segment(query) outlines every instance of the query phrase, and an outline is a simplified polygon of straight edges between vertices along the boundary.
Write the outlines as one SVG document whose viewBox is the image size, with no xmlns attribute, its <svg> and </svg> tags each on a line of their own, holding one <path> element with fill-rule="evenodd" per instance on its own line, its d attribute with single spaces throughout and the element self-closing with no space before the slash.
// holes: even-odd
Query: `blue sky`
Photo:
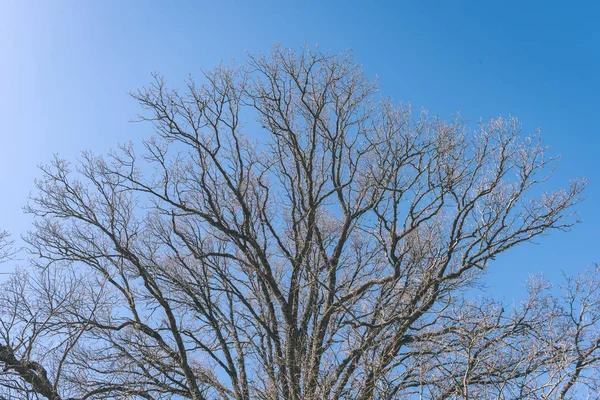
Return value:
<svg viewBox="0 0 600 400">
<path fill-rule="evenodd" d="M 600 8 L 597 2 L 517 1 L 360 2 L 346 1 L 164 1 L 22 1 L 0 0 L 0 217 L 0 229 L 8 229 L 18 236 L 29 229 L 29 219 L 20 212 L 31 190 L 39 163 L 48 161 L 54 153 L 73 160 L 83 148 L 103 152 L 120 142 L 151 134 L 149 126 L 128 123 L 140 110 L 127 93 L 149 82 L 151 71 L 158 71 L 176 85 L 191 73 L 236 59 L 243 60 L 246 52 L 268 51 L 275 42 L 293 48 L 305 43 L 336 52 L 351 48 L 370 76 L 378 76 L 383 92 L 418 109 L 425 106 L 431 113 L 447 116 L 459 111 L 463 117 L 476 121 L 500 115 L 519 116 L 527 132 L 541 126 L 544 138 L 552 153 L 562 155 L 562 162 L 548 188 L 566 185 L 569 177 L 587 177 L 591 181 L 586 200 L 578 209 L 584 222 L 568 233 L 555 233 L 498 259 L 487 279 L 494 293 L 510 298 L 520 295 L 522 282 L 532 273 L 542 272 L 551 279 L 560 278 L 561 270 L 571 274 L 600 259 L 600 251 L 596 249 L 600 235 L 600 170 L 597 159 L 599 145 L 600 31 L 597 18 Z M 0 272 L 12 268 L 2 264 Z"/>
</svg>

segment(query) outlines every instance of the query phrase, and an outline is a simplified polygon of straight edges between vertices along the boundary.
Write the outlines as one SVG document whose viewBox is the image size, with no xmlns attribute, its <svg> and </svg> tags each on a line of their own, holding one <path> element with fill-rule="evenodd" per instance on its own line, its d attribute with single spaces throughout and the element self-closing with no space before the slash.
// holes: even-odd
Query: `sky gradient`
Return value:
<svg viewBox="0 0 600 400">
<path fill-rule="evenodd" d="M 177 86 L 191 73 L 236 59 L 243 62 L 246 52 L 269 51 L 276 42 L 288 47 L 319 45 L 320 49 L 338 52 L 351 48 L 369 76 L 378 78 L 382 93 L 445 118 L 457 112 L 472 122 L 508 114 L 519 117 L 527 134 L 539 126 L 552 155 L 561 155 L 562 161 L 548 188 L 566 186 L 570 177 L 588 177 L 590 182 L 585 201 L 577 208 L 584 222 L 567 233 L 556 232 L 534 244 L 523 245 L 496 261 L 487 279 L 493 293 L 510 299 L 521 294 L 522 284 L 528 275 L 542 272 L 551 280 L 583 270 L 585 266 L 600 260 L 600 187 L 598 109 L 600 105 L 600 29 L 597 22 L 600 6 L 591 1 L 570 3 L 551 1 L 507 1 L 486 5 L 479 1 L 371 2 L 335 1 L 217 1 L 203 2 L 167 1 L 0 1 L 0 227 L 18 236 L 30 229 L 30 219 L 21 212 L 38 174 L 37 165 L 49 161 L 54 153 L 74 161 L 81 150 L 90 149 L 100 154 L 120 143 L 153 134 L 149 125 L 129 123 L 140 110 L 127 93 L 150 82 L 153 70 L 165 76 L 166 80 Z M 15 264 L 0 265 L 0 273 L 13 269 Z"/>
</svg>

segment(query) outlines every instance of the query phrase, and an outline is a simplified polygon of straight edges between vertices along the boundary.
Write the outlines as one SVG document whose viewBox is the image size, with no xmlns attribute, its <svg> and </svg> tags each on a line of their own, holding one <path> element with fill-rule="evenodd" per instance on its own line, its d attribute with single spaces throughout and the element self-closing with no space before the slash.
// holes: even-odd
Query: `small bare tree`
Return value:
<svg viewBox="0 0 600 400">
<path fill-rule="evenodd" d="M 75 167 L 60 159 L 45 167 L 28 211 L 35 216 L 35 230 L 26 238 L 34 255 L 32 268 L 6 281 L 0 299 L 0 382 L 5 398 L 90 399 L 136 398 L 155 399 L 322 399 L 567 398 L 587 388 L 596 389 L 600 351 L 598 270 L 566 283 L 564 295 L 556 295 L 542 280 L 531 281 L 529 300 L 509 308 L 489 299 L 468 300 L 467 289 L 475 287 L 496 255 L 552 230 L 566 230 L 577 221 L 572 208 L 586 184 L 574 180 L 569 188 L 538 194 L 557 161 L 547 156 L 538 134 L 523 137 L 517 119 L 494 119 L 471 133 L 463 120 L 443 121 L 383 99 L 350 54 L 335 55 L 277 48 L 269 55 L 251 56 L 243 67 L 221 67 L 204 73 L 200 83 L 188 79 L 183 90 L 168 89 L 158 75 L 151 86 L 133 94 L 158 134 L 145 142 L 141 156 L 129 144 L 103 158 L 86 152 Z"/>
</svg>

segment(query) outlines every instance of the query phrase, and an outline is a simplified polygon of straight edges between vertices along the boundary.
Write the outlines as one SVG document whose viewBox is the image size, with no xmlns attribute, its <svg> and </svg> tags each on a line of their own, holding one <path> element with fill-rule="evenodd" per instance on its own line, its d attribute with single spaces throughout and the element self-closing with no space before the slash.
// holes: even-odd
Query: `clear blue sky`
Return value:
<svg viewBox="0 0 600 400">
<path fill-rule="evenodd" d="M 245 56 L 245 52 L 268 51 L 276 41 L 290 47 L 319 44 L 322 49 L 337 52 L 351 47 L 369 75 L 378 75 L 384 93 L 445 117 L 460 110 L 462 116 L 473 120 L 511 114 L 519 117 L 528 131 L 540 126 L 552 153 L 562 155 L 562 162 L 551 186 L 566 185 L 568 177 L 585 176 L 591 180 L 586 202 L 578 207 L 584 222 L 567 234 L 556 233 L 539 241 L 538 245 L 525 245 L 496 261 L 488 278 L 493 291 L 513 298 L 529 274 L 543 272 L 551 279 L 560 278 L 560 271 L 575 272 L 600 259 L 600 169 L 598 164 L 600 87 L 600 2 L 518 1 L 413 1 L 365 2 L 341 1 L 161 1 L 0 1 L 0 229 L 8 229 L 18 236 L 29 228 L 29 219 L 20 212 L 38 174 L 36 165 L 49 160 L 54 152 L 73 160 L 83 148 L 103 152 L 119 142 L 151 134 L 148 126 L 127 123 L 140 110 L 126 93 L 149 82 L 151 71 L 157 71 L 178 85 L 188 74 Z"/>
</svg>

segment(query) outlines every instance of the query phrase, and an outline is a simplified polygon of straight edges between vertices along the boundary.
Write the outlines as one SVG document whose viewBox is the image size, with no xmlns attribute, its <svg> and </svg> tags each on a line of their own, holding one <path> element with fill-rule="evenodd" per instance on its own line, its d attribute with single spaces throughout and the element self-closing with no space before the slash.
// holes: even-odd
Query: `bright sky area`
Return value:
<svg viewBox="0 0 600 400">
<path fill-rule="evenodd" d="M 597 20 L 600 2 L 518 1 L 425 1 L 421 2 L 383 1 L 189 1 L 0 1 L 0 229 L 10 230 L 16 238 L 31 228 L 30 219 L 21 212 L 38 174 L 37 165 L 49 161 L 54 153 L 74 161 L 83 148 L 102 153 L 119 143 L 152 134 L 150 126 L 128 123 L 140 110 L 127 93 L 150 82 L 152 70 L 160 73 L 177 86 L 189 75 L 219 63 L 244 59 L 246 52 L 269 51 L 276 42 L 288 47 L 319 44 L 320 49 L 338 52 L 351 47 L 369 75 L 378 77 L 383 93 L 446 118 L 457 112 L 474 122 L 499 115 L 520 117 L 527 133 L 540 126 L 551 153 L 562 157 L 562 161 L 548 188 L 567 185 L 569 177 L 588 177 L 591 182 L 586 201 L 577 208 L 584 222 L 567 233 L 555 232 L 533 244 L 526 244 L 495 261 L 487 278 L 492 293 L 510 300 L 521 295 L 527 275 L 543 272 L 550 280 L 560 280 L 562 271 L 572 275 L 600 259 L 600 171 L 597 158 L 599 145 L 600 29 Z M 14 270 L 14 264 L 2 264 L 0 272 Z"/>
</svg>

